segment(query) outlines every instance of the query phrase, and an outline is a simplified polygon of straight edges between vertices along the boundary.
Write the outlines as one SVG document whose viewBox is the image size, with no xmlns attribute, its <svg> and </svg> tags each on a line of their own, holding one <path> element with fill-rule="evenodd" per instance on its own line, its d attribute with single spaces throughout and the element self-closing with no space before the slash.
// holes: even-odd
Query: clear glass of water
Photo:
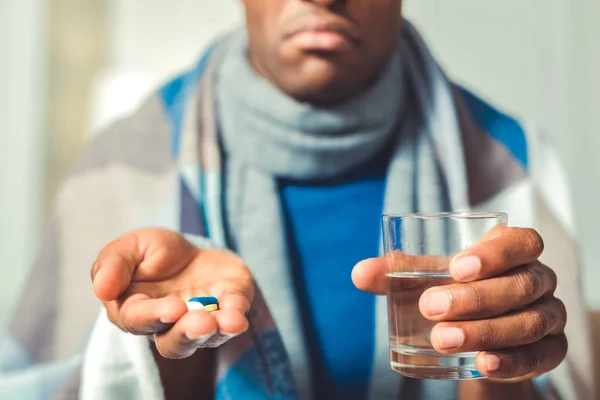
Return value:
<svg viewBox="0 0 600 400">
<path fill-rule="evenodd" d="M 423 317 L 419 309 L 419 299 L 425 290 L 454 283 L 449 271 L 449 263 L 453 256 L 482 240 L 491 239 L 499 229 L 507 225 L 507 215 L 502 213 L 443 213 L 439 214 L 386 215 L 382 216 L 383 228 L 384 250 L 389 263 L 388 278 L 388 312 L 391 368 L 403 375 L 423 379 L 472 379 L 483 378 L 474 365 L 476 353 L 441 354 L 435 351 L 430 341 L 430 333 L 436 322 L 430 321 Z"/>
</svg>

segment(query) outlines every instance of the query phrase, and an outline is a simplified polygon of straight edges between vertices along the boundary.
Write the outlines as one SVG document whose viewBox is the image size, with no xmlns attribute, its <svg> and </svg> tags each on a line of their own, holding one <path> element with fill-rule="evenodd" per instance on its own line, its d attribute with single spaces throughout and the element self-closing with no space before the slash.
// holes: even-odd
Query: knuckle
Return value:
<svg viewBox="0 0 600 400">
<path fill-rule="evenodd" d="M 549 284 L 549 293 L 554 293 L 557 287 L 558 282 L 558 278 L 556 272 L 551 268 L 542 264 L 539 264 L 544 268 Z"/>
<path fill-rule="evenodd" d="M 121 325 L 123 330 L 134 335 L 140 335 L 144 333 L 132 323 L 134 316 L 132 316 L 132 311 L 130 305 L 125 305 L 121 310 L 120 314 Z"/>
<path fill-rule="evenodd" d="M 568 351 L 569 343 L 568 345 L 568 340 L 565 334 L 563 333 L 557 336 L 559 350 L 561 351 L 562 355 L 562 359 L 564 359 L 565 358 Z"/>
<path fill-rule="evenodd" d="M 528 312 L 524 316 L 527 320 L 523 325 L 526 327 L 524 336 L 531 342 L 536 342 L 540 340 L 546 336 L 551 326 L 550 318 L 547 313 L 539 309 L 535 309 Z"/>
<path fill-rule="evenodd" d="M 503 365 L 506 372 L 510 377 L 516 377 L 521 375 L 521 369 L 519 360 L 516 354 L 506 354 L 503 358 L 501 365 Z"/>
<path fill-rule="evenodd" d="M 506 368 L 507 372 L 512 378 L 516 378 L 524 376 L 538 369 L 540 365 L 540 359 L 536 355 L 529 353 L 512 353 L 506 356 Z"/>
<path fill-rule="evenodd" d="M 458 292 L 457 303 L 461 305 L 458 307 L 463 313 L 468 314 L 474 314 L 479 312 L 482 310 L 483 302 L 483 296 L 481 292 L 481 287 L 477 283 L 462 285 L 461 289 Z M 454 306 L 450 308 L 454 310 Z"/>
<path fill-rule="evenodd" d="M 152 255 L 153 261 L 152 263 L 145 265 L 149 273 L 154 274 L 160 273 L 163 268 L 171 262 L 172 254 L 168 247 L 159 247 L 154 250 Z"/>
<path fill-rule="evenodd" d="M 558 306 L 558 314 L 561 321 L 561 330 L 563 330 L 566 325 L 568 317 L 566 306 L 563 301 L 559 300 L 561 299 L 556 299 Z"/>
<path fill-rule="evenodd" d="M 539 233 L 535 230 L 530 228 L 524 228 L 522 238 L 526 245 L 528 250 L 532 252 L 531 253 L 536 255 L 536 258 L 540 256 L 543 253 L 545 244 L 543 239 Z"/>
<path fill-rule="evenodd" d="M 122 329 L 131 334 L 136 335 L 141 334 L 141 332 L 132 325 L 127 318 L 124 318 L 122 322 Z"/>
<path fill-rule="evenodd" d="M 521 273 L 517 275 L 517 285 L 521 290 L 523 295 L 537 297 L 543 292 L 544 286 L 543 279 L 541 274 L 539 270 L 535 265 L 531 265 L 526 267 L 522 269 Z"/>
<path fill-rule="evenodd" d="M 531 292 L 531 288 L 528 283 L 525 282 L 525 279 L 518 274 L 514 274 L 516 275 L 511 280 L 514 288 L 516 288 L 513 295 L 516 304 L 522 306 L 520 307 L 527 306 L 535 300 L 534 293 Z"/>
<path fill-rule="evenodd" d="M 110 241 L 102 248 L 99 254 L 99 256 L 103 256 L 110 252 L 115 248 L 118 248 L 119 244 L 129 236 L 125 235 L 121 237 Z"/>
<path fill-rule="evenodd" d="M 133 328 L 129 321 L 125 318 L 121 323 L 121 326 L 124 331 L 129 333 L 133 333 Z"/>
<path fill-rule="evenodd" d="M 528 354 L 523 357 L 521 369 L 521 374 L 524 375 L 538 370 L 541 364 L 541 362 L 540 357 L 534 354 Z"/>
<path fill-rule="evenodd" d="M 478 332 L 478 340 L 480 349 L 488 349 L 493 348 L 496 341 L 495 329 L 490 321 L 483 321 L 480 325 Z"/>
<path fill-rule="evenodd" d="M 499 264 L 506 264 L 511 261 L 513 249 L 509 246 L 500 245 L 498 246 L 493 246 L 491 249 L 492 252 L 497 259 Z"/>
<path fill-rule="evenodd" d="M 558 333 L 563 331 L 566 325 L 567 319 L 567 312 L 565 304 L 559 299 L 553 298 L 551 305 L 554 313 L 555 319 L 556 319 L 552 333 Z"/>
</svg>

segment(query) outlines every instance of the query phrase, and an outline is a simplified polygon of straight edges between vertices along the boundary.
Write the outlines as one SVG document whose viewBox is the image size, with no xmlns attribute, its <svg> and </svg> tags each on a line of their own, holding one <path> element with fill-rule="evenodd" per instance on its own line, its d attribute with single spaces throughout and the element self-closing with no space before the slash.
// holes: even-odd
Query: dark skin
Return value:
<svg viewBox="0 0 600 400">
<path fill-rule="evenodd" d="M 538 260 L 543 250 L 543 241 L 537 232 L 531 229 L 500 226 L 484 236 L 479 243 L 448 260 L 449 271 L 457 283 L 428 289 L 419 296 L 419 307 L 422 315 L 429 320 L 439 322 L 431 331 L 432 345 L 438 352 L 448 354 L 472 351 L 477 351 L 476 364 L 478 370 L 489 379 L 484 380 L 462 381 L 459 386 L 459 399 L 504 399 L 508 398 L 533 399 L 534 393 L 531 379 L 555 368 L 565 357 L 567 350 L 567 342 L 564 332 L 566 321 L 565 305 L 553 295 L 557 284 L 556 274 Z M 381 257 L 362 261 L 355 266 L 352 275 L 353 282 L 359 289 L 376 294 L 387 294 L 389 282 L 385 274 L 389 269 L 388 259 Z M 426 256 L 412 258 L 398 253 L 393 259 L 404 259 L 404 263 L 432 263 Z M 411 296 L 411 288 L 405 288 L 406 295 Z"/>
<path fill-rule="evenodd" d="M 246 22 L 249 35 L 249 58 L 256 71 L 286 94 L 300 101 L 314 103 L 333 103 L 342 101 L 364 90 L 377 76 L 390 57 L 397 43 L 402 21 L 400 0 L 322 0 L 314 1 L 292 0 L 244 0 L 246 12 Z M 343 49 L 303 46 L 298 44 L 289 36 L 298 30 L 323 28 L 328 26 L 345 32 L 352 44 Z"/>
<path fill-rule="evenodd" d="M 177 232 L 155 229 L 145 229 L 129 233 L 109 244 L 103 249 L 92 269 L 92 278 L 96 295 L 104 302 L 110 320 L 126 332 L 148 336 L 159 368 L 167 399 L 213 398 L 215 348 L 248 329 L 246 316 L 254 296 L 252 276 L 242 260 L 228 251 L 196 249 Z M 557 276 L 538 260 L 544 245 L 536 231 L 512 228 L 503 230 L 450 261 L 450 270 L 456 283 L 448 287 L 428 289 L 420 298 L 421 314 L 438 323 L 432 332 L 434 348 L 443 353 L 478 351 L 477 368 L 491 379 L 461 382 L 459 392 L 460 399 L 533 399 L 533 388 L 530 379 L 556 367 L 566 355 L 567 343 L 563 330 L 567 320 L 563 303 L 554 297 Z M 397 45 L 402 21 L 400 0 L 244 0 L 249 37 L 248 58 L 256 71 L 280 90 L 298 101 L 319 105 L 339 103 L 365 90 L 382 71 Z M 387 294 L 386 259 L 378 258 L 363 261 L 353 269 L 352 279 L 358 289 L 377 294 Z M 199 294 L 219 297 L 220 310 L 209 314 L 202 310 L 188 312 L 184 301 Z M 197 370 L 204 371 L 200 379 Z"/>
</svg>

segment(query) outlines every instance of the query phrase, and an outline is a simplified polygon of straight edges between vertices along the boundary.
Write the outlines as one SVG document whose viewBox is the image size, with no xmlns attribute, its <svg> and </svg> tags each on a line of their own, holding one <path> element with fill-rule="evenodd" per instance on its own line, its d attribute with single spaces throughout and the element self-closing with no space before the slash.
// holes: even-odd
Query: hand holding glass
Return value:
<svg viewBox="0 0 600 400">
<path fill-rule="evenodd" d="M 424 291 L 430 288 L 455 283 L 449 271 L 449 265 L 453 256 L 483 240 L 496 229 L 507 224 L 507 214 L 495 213 L 486 214 L 468 213 L 446 213 L 426 215 L 383 216 L 383 227 L 384 249 L 389 264 L 388 281 L 388 310 L 391 368 L 406 376 L 424 379 L 475 379 L 484 377 L 475 368 L 476 352 L 449 354 L 439 354 L 431 344 L 430 332 L 436 323 L 425 318 L 419 310 L 419 300 Z"/>
</svg>

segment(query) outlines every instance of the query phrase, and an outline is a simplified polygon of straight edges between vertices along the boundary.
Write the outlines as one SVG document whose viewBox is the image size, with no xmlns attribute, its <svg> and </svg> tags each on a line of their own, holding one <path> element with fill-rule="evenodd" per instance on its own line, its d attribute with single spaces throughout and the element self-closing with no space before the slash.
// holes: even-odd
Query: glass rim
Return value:
<svg viewBox="0 0 600 400">
<path fill-rule="evenodd" d="M 381 218 L 383 221 L 398 220 L 410 220 L 408 219 L 421 220 L 446 219 L 488 219 L 497 218 L 508 219 L 508 213 L 498 212 L 440 212 L 438 213 L 418 213 L 396 214 L 383 214 Z"/>
</svg>

